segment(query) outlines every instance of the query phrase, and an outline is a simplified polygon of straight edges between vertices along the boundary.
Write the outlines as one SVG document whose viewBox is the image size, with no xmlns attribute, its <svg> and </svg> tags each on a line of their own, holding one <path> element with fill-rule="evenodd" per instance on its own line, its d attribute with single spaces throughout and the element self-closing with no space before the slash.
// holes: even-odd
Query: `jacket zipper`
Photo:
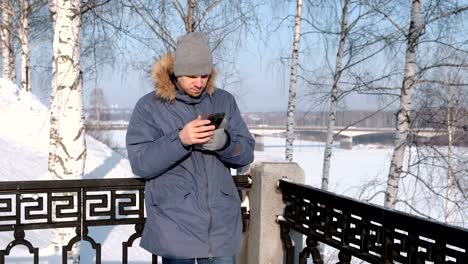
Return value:
<svg viewBox="0 0 468 264">
<path fill-rule="evenodd" d="M 205 194 L 207 208 L 209 215 L 208 235 L 208 259 L 211 261 L 213 259 L 212 250 L 211 236 L 212 220 L 212 214 L 211 209 L 209 205 L 209 181 L 206 166 L 204 154 L 202 153 L 201 155 L 203 163 L 203 168 L 205 172 L 206 183 L 205 188 L 206 186 L 206 196 Z M 193 105 L 194 111 L 195 111 L 196 117 L 198 117 L 198 113 L 197 109 L 195 105 Z"/>
<path fill-rule="evenodd" d="M 206 198 L 207 206 L 209 214 L 208 236 L 208 244 L 209 248 L 208 253 L 209 260 L 211 261 L 213 256 L 212 255 L 212 249 L 211 236 L 212 218 L 212 214 L 211 209 L 209 205 L 208 188 L 208 176 L 205 164 L 205 160 L 203 155 L 202 158 L 204 163 L 203 167 L 204 166 L 206 177 Z"/>
</svg>

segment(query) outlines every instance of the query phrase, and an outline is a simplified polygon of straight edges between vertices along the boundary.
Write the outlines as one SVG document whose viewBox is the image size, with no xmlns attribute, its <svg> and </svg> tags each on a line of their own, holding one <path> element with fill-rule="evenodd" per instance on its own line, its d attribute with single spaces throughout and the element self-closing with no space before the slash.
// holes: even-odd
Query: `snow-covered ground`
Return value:
<svg viewBox="0 0 468 264">
<path fill-rule="evenodd" d="M 49 118 L 47 108 L 40 103 L 33 95 L 20 93 L 12 83 L 0 79 L 0 177 L 1 181 L 16 181 L 43 180 L 47 179 L 48 140 L 49 134 Z M 131 171 L 128 160 L 93 138 L 87 135 L 86 140 L 88 150 L 84 178 L 89 179 L 116 178 L 134 177 Z M 127 240 L 130 235 L 134 233 L 134 226 L 125 226 L 90 228 L 90 236 L 102 245 L 102 259 L 107 263 L 121 263 L 122 242 Z M 55 252 L 52 247 L 43 248 L 51 243 L 51 230 L 38 230 L 36 231 L 26 231 L 26 238 L 36 247 L 40 247 L 40 263 L 61 263 L 61 251 Z M 32 263 L 32 257 L 22 245 L 13 249 L 9 257 L 6 257 L 6 263 Z M 129 250 L 129 256 L 133 263 L 149 262 L 151 258 L 149 253 L 139 248 L 138 240 L 134 245 L 138 246 Z M 89 244 L 81 242 L 81 257 L 82 263 L 93 263 L 94 252 Z M 0 249 L 5 249 L 13 239 L 13 232 L 0 232 Z"/>
</svg>

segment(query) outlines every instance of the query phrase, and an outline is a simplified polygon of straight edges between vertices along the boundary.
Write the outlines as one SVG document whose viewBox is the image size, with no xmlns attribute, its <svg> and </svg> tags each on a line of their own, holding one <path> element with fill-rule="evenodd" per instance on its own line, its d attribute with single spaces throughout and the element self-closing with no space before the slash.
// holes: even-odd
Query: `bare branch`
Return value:
<svg viewBox="0 0 468 264">
<path fill-rule="evenodd" d="M 389 103 L 369 115 L 368 115 L 361 119 L 348 125 L 344 127 L 334 134 L 334 137 L 338 136 L 341 132 L 345 131 L 349 128 L 363 121 L 376 115 L 389 107 L 398 100 L 400 99 L 398 98 L 396 98 Z"/>
<path fill-rule="evenodd" d="M 435 64 L 427 65 L 420 69 L 420 72 L 423 72 L 431 69 L 443 67 L 456 68 L 467 68 L 468 70 L 468 64 L 464 64 L 448 63 L 437 63 Z"/>
<path fill-rule="evenodd" d="M 421 79 L 414 82 L 419 84 L 424 83 L 428 83 L 444 85 L 450 86 L 461 87 L 468 87 L 468 82 L 467 84 L 463 83 L 456 83 L 448 81 L 435 80 L 431 80 Z"/>
<path fill-rule="evenodd" d="M 204 19 L 207 14 L 213 9 L 224 1 L 225 0 L 219 0 L 214 2 L 209 6 L 207 7 L 203 13 L 198 19 L 197 23 L 194 24 L 194 29 L 196 29 L 201 23 Z"/>
<path fill-rule="evenodd" d="M 434 220 L 433 218 L 417 209 L 407 201 L 406 200 L 396 199 L 395 203 L 402 203 L 409 207 L 410 209 L 418 214 L 427 218 L 430 219 Z"/>
<path fill-rule="evenodd" d="M 98 7 L 105 5 L 111 1 L 109 0 L 104 0 L 104 1 L 100 3 L 96 3 L 96 1 L 94 0 L 88 0 L 88 1 L 84 3 L 81 7 L 81 15 L 83 15 L 89 11 Z"/>
<path fill-rule="evenodd" d="M 175 8 L 178 13 L 184 24 L 185 26 L 186 22 L 186 16 L 180 3 L 178 0 L 173 0 L 173 3 Z"/>
<path fill-rule="evenodd" d="M 175 45 L 172 43 L 166 38 L 158 32 L 150 22 L 145 14 L 142 13 L 140 9 L 132 0 L 128 0 L 130 4 L 131 4 L 133 8 L 140 16 L 148 27 L 156 36 L 160 38 L 161 42 L 162 40 L 164 44 L 169 46 L 173 49 L 175 49 Z"/>
<path fill-rule="evenodd" d="M 466 5 L 461 7 L 441 14 L 433 18 L 432 18 L 424 23 L 424 26 L 426 26 L 440 19 L 446 18 L 452 15 L 458 15 L 468 10 L 468 5 Z"/>
<path fill-rule="evenodd" d="M 407 36 L 406 30 L 405 30 L 397 23 L 390 17 L 378 7 L 377 6 L 373 6 L 368 0 L 364 0 L 364 2 L 374 10 L 381 14 L 385 19 L 389 22 L 398 30 L 404 35 Z"/>
<path fill-rule="evenodd" d="M 348 31 L 351 31 L 361 18 L 362 18 L 368 15 L 374 13 L 372 12 L 378 11 L 378 9 L 386 4 L 391 1 L 392 0 L 387 0 L 388 2 L 381 2 L 379 5 L 375 6 L 371 6 L 371 9 L 366 12 L 362 14 L 361 14 L 350 23 L 348 27 Z"/>
</svg>

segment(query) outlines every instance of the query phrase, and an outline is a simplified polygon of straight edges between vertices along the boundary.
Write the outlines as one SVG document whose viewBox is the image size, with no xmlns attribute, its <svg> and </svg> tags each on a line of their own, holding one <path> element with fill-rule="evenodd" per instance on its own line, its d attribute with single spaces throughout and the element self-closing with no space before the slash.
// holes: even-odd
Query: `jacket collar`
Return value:
<svg viewBox="0 0 468 264">
<path fill-rule="evenodd" d="M 175 77 L 173 72 L 174 58 L 174 53 L 170 53 L 165 55 L 154 64 L 152 70 L 151 76 L 154 83 L 155 88 L 156 96 L 160 98 L 164 101 L 170 102 L 174 102 L 176 99 L 181 100 L 187 103 L 198 103 L 201 99 L 207 95 L 212 95 L 215 90 L 215 82 L 217 73 L 215 68 L 213 67 L 205 90 L 199 98 L 192 98 L 176 87 L 175 82 Z"/>
</svg>

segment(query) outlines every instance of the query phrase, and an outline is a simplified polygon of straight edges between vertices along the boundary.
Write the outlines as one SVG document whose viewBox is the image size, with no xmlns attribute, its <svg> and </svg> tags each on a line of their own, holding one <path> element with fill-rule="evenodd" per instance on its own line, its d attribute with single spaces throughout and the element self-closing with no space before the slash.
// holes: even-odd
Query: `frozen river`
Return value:
<svg viewBox="0 0 468 264">
<path fill-rule="evenodd" d="M 351 149 L 341 149 L 337 144 L 333 150 L 329 182 L 329 190 L 336 193 L 383 206 L 384 194 L 393 148 L 388 145 L 369 145 L 356 145 Z M 427 216 L 436 219 L 443 220 L 445 202 L 444 197 L 446 190 L 446 170 L 435 167 L 435 163 L 429 166 L 415 167 L 411 168 L 416 177 L 404 176 L 401 182 L 398 197 L 409 204 L 399 203 L 396 208 L 411 213 L 410 207 L 416 208 Z M 323 142 L 317 142 L 301 140 L 294 140 L 293 160 L 305 171 L 305 184 L 320 188 L 324 149 L 325 145 Z M 285 153 L 285 139 L 278 137 L 263 137 L 264 151 L 255 151 L 255 161 L 284 161 Z M 462 206 L 457 209 L 452 223 L 465 227 L 465 220 L 468 214 L 464 201 Z M 116 145 L 125 148 L 125 131 L 115 131 L 112 135 L 113 140 Z M 425 148 L 421 148 L 417 150 L 407 151 L 406 158 L 410 155 L 414 160 Z M 466 148 L 453 148 L 463 157 L 462 161 L 468 159 Z M 446 151 L 446 147 L 428 148 L 429 149 L 436 149 L 440 152 Z M 405 165 L 409 164 L 406 159 Z M 427 186 L 433 188 L 428 190 Z"/>
<path fill-rule="evenodd" d="M 340 149 L 337 145 L 333 151 L 330 175 L 329 189 L 335 192 L 358 198 L 364 184 L 370 182 L 381 184 L 388 172 L 392 151 L 391 146 L 371 145 L 356 145 L 351 150 L 345 149 Z M 306 178 L 306 184 L 320 188 L 323 157 L 324 143 L 300 140 L 294 141 L 294 154 L 293 158 L 304 170 Z M 264 137 L 264 151 L 255 151 L 255 161 L 283 161 L 285 154 L 285 139 L 277 137 Z M 112 131 L 112 139 L 115 144 L 121 148 L 125 148 L 125 131 Z M 383 196 L 376 198 L 373 202 L 381 204 Z"/>
</svg>

